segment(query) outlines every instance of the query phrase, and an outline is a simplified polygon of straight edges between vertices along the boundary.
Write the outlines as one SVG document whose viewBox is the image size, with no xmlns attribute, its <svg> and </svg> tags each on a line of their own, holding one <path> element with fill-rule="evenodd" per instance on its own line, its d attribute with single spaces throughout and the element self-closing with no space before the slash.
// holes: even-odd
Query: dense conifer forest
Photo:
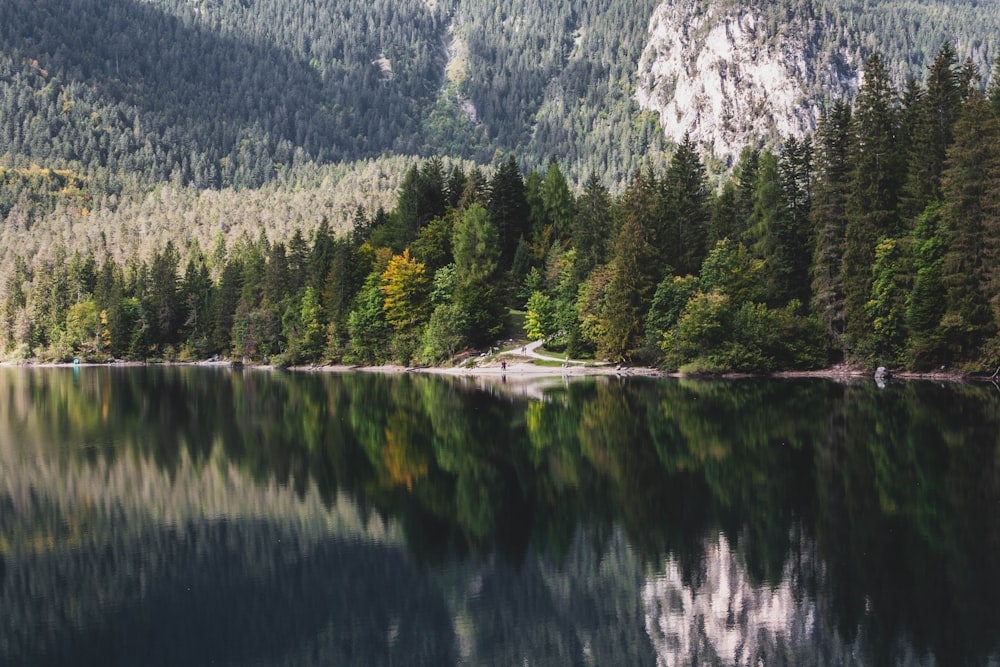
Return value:
<svg viewBox="0 0 1000 667">
<path fill-rule="evenodd" d="M 311 0 L 9 0 L 0 4 L 0 155 L 14 167 L 41 166 L 72 170 L 117 194 L 130 185 L 169 182 L 201 188 L 253 188 L 271 182 L 296 166 L 337 164 L 394 154 L 429 158 L 439 154 L 489 164 L 513 152 L 528 170 L 543 169 L 554 154 L 572 182 L 582 183 L 592 174 L 617 191 L 646 163 L 663 169 L 668 147 L 654 113 L 641 110 L 636 100 L 637 66 L 657 0 L 514 1 L 499 6 L 478 0 L 341 0 L 333 4 Z M 1000 10 L 997 0 L 892 3 L 857 0 L 787 0 L 753 6 L 767 35 L 781 35 L 791 16 L 808 16 L 812 38 L 808 67 L 819 68 L 831 58 L 848 60 L 857 68 L 874 49 L 884 54 L 895 84 L 923 75 L 943 41 L 954 41 L 959 55 L 986 71 L 996 55 Z M 727 0 L 671 0 L 693 15 L 725 11 L 732 3 Z"/>
<path fill-rule="evenodd" d="M 148 256 L 83 253 L 59 246 L 50 260 L 13 256 L 4 291 L 0 334 L 7 358 L 72 359 L 200 359 L 216 356 L 280 364 L 420 362 L 441 363 L 468 349 L 486 349 L 506 334 L 511 310 L 524 310 L 527 334 L 571 355 L 660 364 L 668 369 L 761 371 L 821 367 L 837 361 L 914 368 L 984 369 L 998 358 L 997 241 L 1000 236 L 1000 87 L 996 70 L 986 87 L 979 71 L 945 42 L 921 83 L 897 89 L 878 53 L 866 61 L 864 83 L 852 103 L 833 102 L 814 137 L 786 140 L 776 151 L 748 147 L 721 186 L 711 187 L 702 157 L 688 140 L 677 147 L 665 169 L 638 169 L 621 193 L 612 193 L 595 175 L 574 189 L 555 158 L 543 169 L 524 173 L 515 154 L 499 159 L 490 171 L 433 158 L 410 164 L 390 208 L 358 206 L 346 232 L 337 234 L 325 219 L 318 227 L 217 239 L 211 247 L 167 243 Z M 69 172 L 5 172 L 6 178 L 45 184 L 29 191 L 61 200 L 59 206 L 84 206 L 81 182 Z"/>
</svg>

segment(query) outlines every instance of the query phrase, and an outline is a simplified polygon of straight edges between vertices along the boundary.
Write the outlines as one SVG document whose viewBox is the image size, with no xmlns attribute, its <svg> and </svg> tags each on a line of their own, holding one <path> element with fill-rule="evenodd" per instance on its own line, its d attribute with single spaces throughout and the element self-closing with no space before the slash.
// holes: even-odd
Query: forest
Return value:
<svg viewBox="0 0 1000 667">
<path fill-rule="evenodd" d="M 580 184 L 593 174 L 616 192 L 646 163 L 662 169 L 670 150 L 654 113 L 641 110 L 636 100 L 637 66 L 657 0 L 515 1 L 501 7 L 479 0 L 340 0 L 334 4 L 310 0 L 65 0 L 60 3 L 10 0 L 0 3 L 0 158 L 6 167 L 25 168 L 35 163 L 87 177 L 100 191 L 118 195 L 140 186 L 167 182 L 199 188 L 257 188 L 305 165 L 325 166 L 400 154 L 426 159 L 439 154 L 489 165 L 500 155 L 515 153 L 527 170 L 544 169 L 550 156 L 557 156 L 570 180 Z M 780 36 L 791 15 L 810 17 L 810 67 L 819 68 L 833 54 L 846 54 L 856 69 L 875 48 L 884 54 L 894 83 L 921 77 L 943 41 L 953 41 L 960 56 L 987 70 L 996 54 L 1000 22 L 996 0 L 906 3 L 858 0 L 785 0 L 756 6 L 769 36 Z M 694 13 L 727 10 L 728 0 L 676 0 Z M 824 91 L 834 99 L 846 91 Z"/>
<path fill-rule="evenodd" d="M 952 45 L 944 43 L 922 83 L 897 89 L 878 53 L 867 60 L 863 85 L 852 103 L 832 102 L 814 136 L 787 140 L 775 151 L 746 147 L 729 178 L 713 188 L 698 150 L 689 140 L 678 146 L 665 169 L 639 169 L 620 194 L 614 194 L 594 175 L 575 193 L 557 160 L 524 175 L 514 154 L 501 158 L 490 172 L 434 157 L 409 166 L 390 209 L 357 207 L 347 232 L 337 234 L 326 220 L 311 232 L 296 229 L 283 238 L 244 232 L 231 243 L 219 236 L 212 247 L 164 245 L 150 256 L 111 257 L 59 248 L 45 263 L 15 256 L 1 294 L 0 335 L 5 359 L 73 360 L 194 360 L 217 357 L 283 366 L 311 364 L 445 363 L 466 351 L 487 349 L 510 333 L 511 313 L 523 312 L 526 334 L 568 354 L 696 372 L 813 369 L 834 363 L 926 369 L 991 370 L 998 356 L 997 241 L 1000 237 L 1000 64 L 987 87 L 971 61 L 960 62 Z M 67 174 L 48 172 L 46 177 L 72 196 L 79 184 Z"/>
</svg>

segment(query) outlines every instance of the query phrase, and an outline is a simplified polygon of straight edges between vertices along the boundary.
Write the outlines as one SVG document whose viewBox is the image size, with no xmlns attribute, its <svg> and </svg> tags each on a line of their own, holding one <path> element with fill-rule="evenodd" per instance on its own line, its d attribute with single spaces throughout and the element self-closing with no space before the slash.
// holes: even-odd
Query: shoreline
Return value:
<svg viewBox="0 0 1000 667">
<path fill-rule="evenodd" d="M 369 373 L 392 375 L 411 373 L 416 374 L 505 380 L 581 377 L 595 376 L 601 377 L 686 378 L 693 379 L 810 378 L 840 381 L 875 380 L 873 371 L 840 365 L 822 369 L 803 371 L 780 371 L 759 374 L 753 373 L 690 374 L 664 371 L 653 367 L 639 366 L 616 366 L 609 363 L 572 363 L 559 366 L 534 364 L 529 358 L 511 352 L 507 359 L 493 359 L 471 366 L 407 366 L 392 364 L 374 366 L 339 364 L 316 366 L 300 365 L 281 369 L 269 364 L 246 364 L 228 361 L 134 361 L 90 362 L 38 362 L 34 361 L 0 362 L 1 367 L 70 368 L 168 366 L 208 367 L 257 370 L 285 370 L 298 373 L 330 373 L 334 374 Z M 900 370 L 888 372 L 888 380 L 913 380 L 955 382 L 979 382 L 992 380 L 991 376 L 955 371 L 938 371 L 924 372 Z M 506 360 L 506 369 L 500 364 Z"/>
</svg>

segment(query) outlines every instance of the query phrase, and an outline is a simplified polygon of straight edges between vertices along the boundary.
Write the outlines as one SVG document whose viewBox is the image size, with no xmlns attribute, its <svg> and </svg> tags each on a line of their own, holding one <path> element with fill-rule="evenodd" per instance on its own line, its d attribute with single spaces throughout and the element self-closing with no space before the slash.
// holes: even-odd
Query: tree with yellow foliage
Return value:
<svg viewBox="0 0 1000 667">
<path fill-rule="evenodd" d="M 397 330 L 407 329 L 423 323 L 427 320 L 429 313 L 429 300 L 430 280 L 426 274 L 425 265 L 411 257 L 408 248 L 402 255 L 393 255 L 381 277 L 382 281 L 380 289 L 384 297 L 384 309 L 387 322 Z"/>
</svg>

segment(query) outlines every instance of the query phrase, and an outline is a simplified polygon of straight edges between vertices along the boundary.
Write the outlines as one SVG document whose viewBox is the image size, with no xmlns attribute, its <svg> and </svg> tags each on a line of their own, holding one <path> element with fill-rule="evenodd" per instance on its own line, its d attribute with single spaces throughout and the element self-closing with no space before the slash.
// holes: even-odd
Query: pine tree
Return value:
<svg viewBox="0 0 1000 667">
<path fill-rule="evenodd" d="M 996 275 L 989 246 L 1000 228 L 997 212 L 990 203 L 995 194 L 996 178 L 1000 171 L 1000 157 L 997 146 L 998 136 L 996 120 L 991 117 L 987 103 L 979 94 L 972 94 L 966 101 L 954 129 L 954 141 L 947 153 L 947 166 L 942 178 L 944 205 L 942 209 L 942 222 L 947 230 L 947 246 L 942 265 L 942 283 L 946 291 L 946 307 L 941 322 L 941 334 L 954 360 L 961 362 L 976 362 L 988 338 L 996 333 L 996 319 L 988 298 L 996 284 L 990 274 Z"/>
<path fill-rule="evenodd" d="M 899 232 L 897 202 L 901 169 L 896 143 L 897 115 L 895 95 L 885 66 L 879 54 L 872 54 L 866 63 L 863 84 L 856 99 L 852 118 L 850 160 L 851 166 L 850 187 L 846 206 L 847 220 L 843 261 L 843 279 L 845 298 L 846 339 L 849 349 L 856 355 L 865 355 L 868 346 L 871 323 L 866 310 L 872 283 L 871 269 L 875 260 L 875 247 L 880 238 L 897 236 Z"/>
<path fill-rule="evenodd" d="M 615 243 L 614 253 L 610 265 L 610 278 L 602 299 L 601 316 L 603 323 L 602 337 L 598 342 L 598 353 L 617 362 L 628 359 L 645 341 L 645 324 L 655 284 L 649 270 L 654 258 L 653 249 L 646 241 L 639 222 L 633 216 L 625 219 Z"/>
<path fill-rule="evenodd" d="M 487 345 L 494 341 L 502 329 L 506 319 L 502 290 L 498 280 L 499 260 L 498 233 L 490 221 L 488 212 L 481 206 L 473 204 L 461 215 L 454 228 L 452 243 L 455 258 L 456 284 L 454 303 L 468 329 L 465 333 L 466 340 L 475 345 Z"/>
<path fill-rule="evenodd" d="M 816 135 L 816 168 L 814 192 L 810 214 L 811 225 L 816 235 L 813 259 L 812 308 L 824 324 L 828 334 L 841 346 L 845 329 L 844 296 L 842 274 L 846 221 L 846 206 L 849 184 L 848 154 L 850 142 L 851 110 L 847 104 L 839 102 L 821 116 Z"/>
<path fill-rule="evenodd" d="M 498 232 L 501 252 L 500 257 L 500 266 L 506 269 L 510 267 L 520 238 L 528 234 L 529 210 L 525 195 L 524 182 L 514 156 L 510 155 L 506 161 L 502 162 L 496 171 L 489 187 L 490 194 L 488 208 L 492 222 Z"/>
<path fill-rule="evenodd" d="M 913 287 L 907 301 L 906 324 L 908 334 L 906 354 L 908 364 L 919 369 L 928 368 L 945 362 L 943 343 L 940 333 L 940 324 L 945 308 L 945 289 L 941 281 L 943 258 L 946 246 L 940 223 L 941 203 L 933 203 L 917 219 L 913 232 L 911 249 L 914 279 Z"/>
<path fill-rule="evenodd" d="M 734 167 L 733 174 L 733 180 L 736 190 L 736 212 L 731 224 L 732 232 L 729 236 L 734 242 L 747 244 L 751 241 L 746 235 L 750 225 L 750 219 L 753 211 L 755 190 L 757 185 L 759 166 L 760 153 L 758 149 L 748 146 L 743 149 Z"/>
<path fill-rule="evenodd" d="M 788 199 L 796 193 L 786 194 L 786 177 L 793 178 L 782 173 L 777 157 L 766 151 L 760 154 L 757 188 L 755 194 L 754 209 L 751 219 L 751 232 L 755 242 L 754 248 L 756 255 L 764 260 L 764 282 L 767 302 L 772 305 L 784 305 L 793 299 L 806 300 L 810 257 L 805 220 L 795 220 L 792 203 Z M 787 190 L 794 191 L 796 186 L 789 184 Z"/>
<path fill-rule="evenodd" d="M 776 230 L 777 262 L 784 267 L 781 272 L 782 279 L 776 285 L 782 286 L 772 295 L 776 303 L 783 305 L 795 299 L 802 303 L 808 303 L 811 295 L 809 278 L 814 242 L 808 217 L 812 206 L 812 145 L 809 137 L 802 140 L 791 138 L 784 144 L 778 163 L 784 212 L 780 219 L 788 225 Z"/>
<path fill-rule="evenodd" d="M 945 42 L 928 71 L 926 92 L 916 104 L 916 116 L 908 158 L 907 176 L 902 192 L 900 205 L 902 215 L 911 219 L 920 214 L 928 204 L 941 198 L 940 178 L 944 168 L 946 148 L 952 143 L 952 128 L 961 109 L 962 97 L 957 59 L 953 46 Z"/>
<path fill-rule="evenodd" d="M 990 80 L 990 82 L 987 94 L 992 115 L 995 117 L 1000 117 L 1000 56 L 996 57 Z"/>
<path fill-rule="evenodd" d="M 562 240 L 570 237 L 574 213 L 573 206 L 573 198 L 566 180 L 554 157 L 550 162 L 541 186 L 541 197 L 547 219 L 553 230 L 554 238 Z"/>
<path fill-rule="evenodd" d="M 684 139 L 678 147 L 666 172 L 662 186 L 662 212 L 660 222 L 664 227 L 659 228 L 655 244 L 667 263 L 674 267 L 679 274 L 696 273 L 705 256 L 710 214 L 708 203 L 708 191 L 705 168 L 693 142 L 686 134 Z"/>
<path fill-rule="evenodd" d="M 450 173 L 445 186 L 444 193 L 447 206 L 454 209 L 458 208 L 467 184 L 469 180 L 460 166 L 455 166 Z"/>
<path fill-rule="evenodd" d="M 739 210 L 738 205 L 738 192 L 733 179 L 729 179 L 723 185 L 721 191 L 711 200 L 711 213 L 706 246 L 710 247 L 719 241 L 725 239 L 735 239 L 743 237 L 742 230 L 738 225 Z"/>
<path fill-rule="evenodd" d="M 187 342 L 190 352 L 204 358 L 210 354 L 210 340 L 211 318 L 210 305 L 212 293 L 212 283 L 203 256 L 189 259 L 180 287 L 180 299 L 184 315 L 184 320 L 181 325 L 181 336 Z"/>
<path fill-rule="evenodd" d="M 305 286 L 312 287 L 317 293 L 321 293 L 333 258 L 335 243 L 327 218 L 324 216 L 314 234 L 311 248 L 306 261 L 306 267 Z"/>
<path fill-rule="evenodd" d="M 574 273 L 577 283 L 581 283 L 604 259 L 607 251 L 606 247 L 611 224 L 611 206 L 609 193 L 596 176 L 592 175 L 587 181 L 581 194 L 576 203 L 576 212 L 572 232 L 572 243 L 576 253 L 574 265 Z"/>
<path fill-rule="evenodd" d="M 154 255 L 150 268 L 150 287 L 146 300 L 146 308 L 152 315 L 150 342 L 162 348 L 168 345 L 173 345 L 178 341 L 180 326 L 183 321 L 182 305 L 179 293 L 179 254 L 169 241 L 164 250 Z"/>
<path fill-rule="evenodd" d="M 212 304 L 212 312 L 213 322 L 211 340 L 213 349 L 219 353 L 223 353 L 231 349 L 234 314 L 239 303 L 242 289 L 243 269 L 242 263 L 237 257 L 232 257 L 224 264 Z"/>
<path fill-rule="evenodd" d="M 327 275 L 322 296 L 322 311 L 328 319 L 330 357 L 336 358 L 341 356 L 347 348 L 348 338 L 348 319 L 358 293 L 372 269 L 372 251 L 368 245 L 357 247 L 343 240 L 336 240 L 331 266 Z"/>
</svg>

